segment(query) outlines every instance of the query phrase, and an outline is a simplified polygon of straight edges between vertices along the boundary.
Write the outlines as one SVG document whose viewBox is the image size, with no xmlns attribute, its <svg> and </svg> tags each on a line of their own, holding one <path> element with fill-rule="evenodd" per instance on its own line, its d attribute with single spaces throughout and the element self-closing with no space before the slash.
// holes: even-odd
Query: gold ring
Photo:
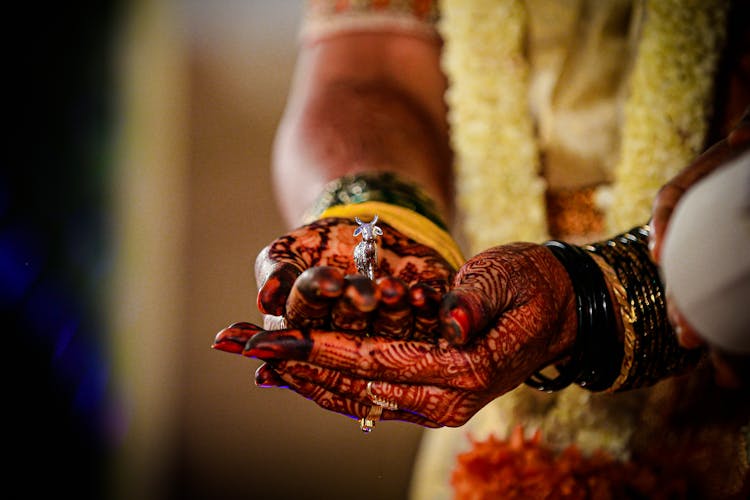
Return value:
<svg viewBox="0 0 750 500">
<path fill-rule="evenodd" d="M 382 407 L 376 405 L 370 407 L 369 411 L 367 416 L 362 418 L 359 420 L 360 428 L 363 432 L 367 433 L 371 432 L 382 413 L 383 409 Z"/>
<path fill-rule="evenodd" d="M 368 381 L 366 388 L 366 392 L 371 399 L 374 405 L 381 407 L 388 410 L 394 411 L 400 409 L 396 403 L 380 397 L 373 394 L 372 389 L 373 381 Z"/>
</svg>

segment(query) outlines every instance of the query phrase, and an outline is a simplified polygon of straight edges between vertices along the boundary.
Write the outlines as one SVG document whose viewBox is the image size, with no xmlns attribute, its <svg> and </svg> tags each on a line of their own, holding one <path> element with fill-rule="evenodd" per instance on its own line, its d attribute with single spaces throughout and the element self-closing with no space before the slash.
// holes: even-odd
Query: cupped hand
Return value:
<svg viewBox="0 0 750 500">
<path fill-rule="evenodd" d="M 384 233 L 377 240 L 379 261 L 374 281 L 358 274 L 353 259 L 354 248 L 361 240 L 353 234 L 358 225 L 350 219 L 326 218 L 301 227 L 275 240 L 263 250 L 256 259 L 255 272 L 259 292 L 257 302 L 258 308 L 265 316 L 265 326 L 270 329 L 285 326 L 305 328 L 324 328 L 363 333 L 376 330 L 382 335 L 401 338 L 427 337 L 433 334 L 437 323 L 437 306 L 455 271 L 437 251 L 405 236 L 384 222 L 378 223 Z"/>
<path fill-rule="evenodd" d="M 655 197 L 652 209 L 651 230 L 649 244 L 653 258 L 658 265 L 660 260 L 664 237 L 672 214 L 683 195 L 695 184 L 719 168 L 725 165 L 750 148 L 750 111 L 748 111 L 729 135 L 708 149 L 661 188 Z"/>
<path fill-rule="evenodd" d="M 292 328 L 270 331 L 246 324 L 231 326 L 217 334 L 214 348 L 266 361 L 255 373 L 258 386 L 285 386 L 327 409 L 357 418 L 366 416 L 376 397 L 394 404 L 398 408 L 385 409 L 381 418 L 413 422 L 427 427 L 460 426 L 490 401 L 522 383 L 536 370 L 563 357 L 574 341 L 577 324 L 574 293 L 565 270 L 547 248 L 531 244 L 514 244 L 494 248 L 471 258 L 459 271 L 452 290 L 442 302 L 440 328 L 445 338 L 435 341 L 395 339 L 379 335 L 366 336 L 342 331 L 312 328 Z"/>
<path fill-rule="evenodd" d="M 650 239 L 649 243 L 653 260 L 659 265 L 662 255 L 663 244 L 672 215 L 682 198 L 694 185 L 718 169 L 726 165 L 750 149 L 750 112 L 747 112 L 730 134 L 724 139 L 708 149 L 660 189 L 653 203 Z M 750 378 L 747 373 L 746 358 L 733 356 L 709 345 L 713 364 L 716 369 L 716 380 L 719 385 L 733 387 L 741 385 L 740 380 L 747 382 Z M 707 342 L 696 329 L 692 327 L 673 300 L 667 282 L 667 304 L 668 316 L 681 346 L 687 349 L 693 349 L 706 346 Z"/>
</svg>

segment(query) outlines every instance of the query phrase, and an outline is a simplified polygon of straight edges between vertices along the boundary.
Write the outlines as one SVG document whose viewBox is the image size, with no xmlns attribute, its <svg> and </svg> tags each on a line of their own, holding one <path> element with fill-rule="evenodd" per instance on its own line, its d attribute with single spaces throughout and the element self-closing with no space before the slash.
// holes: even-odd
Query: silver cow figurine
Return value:
<svg viewBox="0 0 750 500">
<path fill-rule="evenodd" d="M 378 219 L 376 214 L 371 222 L 365 223 L 355 216 L 355 220 L 359 225 L 355 230 L 353 234 L 355 236 L 362 235 L 362 240 L 355 246 L 353 258 L 358 272 L 369 277 L 370 279 L 374 279 L 378 261 L 377 250 L 377 237 L 383 234 L 383 230 L 375 225 Z"/>
</svg>

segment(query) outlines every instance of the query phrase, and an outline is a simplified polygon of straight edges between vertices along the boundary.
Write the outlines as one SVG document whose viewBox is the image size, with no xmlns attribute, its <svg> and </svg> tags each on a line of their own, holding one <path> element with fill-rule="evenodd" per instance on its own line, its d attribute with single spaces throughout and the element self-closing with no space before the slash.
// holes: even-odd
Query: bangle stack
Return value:
<svg viewBox="0 0 750 500">
<path fill-rule="evenodd" d="M 309 211 L 305 219 L 309 222 L 317 219 L 327 210 L 335 206 L 358 204 L 368 202 L 379 202 L 403 207 L 423 216 L 443 230 L 447 230 L 447 225 L 440 216 L 437 207 L 432 199 L 420 188 L 415 184 L 402 179 L 392 172 L 366 172 L 344 176 L 330 182 Z"/>
<path fill-rule="evenodd" d="M 569 274 L 576 295 L 578 323 L 578 333 L 571 353 L 567 353 L 566 360 L 554 364 L 559 374 L 554 379 L 537 372 L 527 380 L 526 384 L 544 391 L 557 391 L 573 383 L 593 391 L 620 391 L 649 386 L 668 376 L 676 375 L 695 365 L 703 353 L 699 350 L 687 350 L 680 347 L 668 321 L 664 291 L 657 267 L 650 257 L 648 247 L 649 227 L 641 226 L 603 242 L 577 247 L 557 241 L 550 241 L 545 244 L 563 265 Z M 622 336 L 618 331 L 618 319 L 613 298 L 616 299 L 622 326 Z"/>
<path fill-rule="evenodd" d="M 578 332 L 573 350 L 564 362 L 554 363 L 559 375 L 551 379 L 539 371 L 526 380 L 527 385 L 543 391 L 550 392 L 560 390 L 574 383 L 593 391 L 601 391 L 610 387 L 619 374 L 620 361 L 622 357 L 622 342 L 612 333 L 616 331 L 616 316 L 605 279 L 595 260 L 584 249 L 559 241 L 550 241 L 545 244 L 565 268 L 571 279 L 576 297 L 576 305 L 578 321 Z"/>
<path fill-rule="evenodd" d="M 609 240 L 584 247 L 587 251 L 600 256 L 612 267 L 620 284 L 625 291 L 626 302 L 620 304 L 621 315 L 624 326 L 624 354 L 619 375 L 609 390 L 620 391 L 652 385 L 665 377 L 676 375 L 695 365 L 703 354 L 702 350 L 688 350 L 681 348 L 668 320 L 665 292 L 657 266 L 651 259 L 648 247 L 649 227 L 639 226 Z"/>
</svg>

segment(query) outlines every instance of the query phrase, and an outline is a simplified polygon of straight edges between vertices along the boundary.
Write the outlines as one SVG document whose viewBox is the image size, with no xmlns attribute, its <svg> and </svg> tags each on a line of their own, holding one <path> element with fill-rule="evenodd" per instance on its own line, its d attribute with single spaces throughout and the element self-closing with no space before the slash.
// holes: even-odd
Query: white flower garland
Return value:
<svg viewBox="0 0 750 500">
<path fill-rule="evenodd" d="M 445 41 L 443 67 L 449 81 L 447 99 L 455 160 L 457 206 L 463 214 L 462 223 L 470 255 L 503 242 L 520 240 L 527 241 L 541 241 L 547 238 L 546 215 L 544 200 L 546 184 L 539 174 L 539 156 L 532 118 L 528 108 L 528 64 L 523 55 L 523 45 L 526 32 L 526 14 L 523 4 L 517 1 L 475 0 L 445 0 L 440 3 L 441 18 L 438 28 Z"/>
<path fill-rule="evenodd" d="M 528 106 L 528 65 L 522 52 L 527 23 L 524 3 L 520 0 L 441 0 L 439 29 L 445 41 L 443 67 L 449 79 L 448 101 L 455 161 L 457 199 L 470 255 L 506 241 L 542 241 L 548 238 L 544 193 L 546 184 L 539 174 L 539 148 Z M 630 94 L 624 106 L 620 157 L 616 165 L 607 216 L 608 232 L 615 233 L 648 221 L 655 191 L 698 153 L 705 137 L 719 50 L 722 46 L 728 2 L 724 0 L 657 0 L 650 2 L 636 2 L 643 19 L 636 62 L 632 71 Z M 640 407 L 638 394 L 618 395 L 618 409 L 606 401 L 596 402 L 601 396 L 573 387 L 542 402 L 523 386 L 496 401 L 467 424 L 470 430 L 497 431 L 499 416 L 511 427 L 520 421 L 540 427 L 561 447 L 575 441 L 587 452 L 601 447 L 618 457 L 627 457 L 629 440 L 635 425 L 636 410 L 619 414 L 620 409 Z"/>
<path fill-rule="evenodd" d="M 723 45 L 726 34 L 724 29 L 729 3 L 724 0 L 660 0 L 646 2 L 644 27 L 638 49 L 638 54 L 631 78 L 631 94 L 625 106 L 620 161 L 615 168 L 615 183 L 613 189 L 613 204 L 608 213 L 608 229 L 613 233 L 648 221 L 654 196 L 658 189 L 683 168 L 699 153 L 704 144 L 713 95 L 713 85 L 720 49 Z"/>
<path fill-rule="evenodd" d="M 524 3 L 519 0 L 441 0 L 439 30 L 445 42 L 443 67 L 449 79 L 448 101 L 455 161 L 457 199 L 470 255 L 507 241 L 542 241 L 548 238 L 544 192 L 547 184 L 540 176 L 539 149 L 528 104 L 528 64 L 524 57 L 523 47 L 527 24 Z M 647 221 L 655 191 L 700 152 L 705 136 L 719 51 L 724 41 L 724 27 L 729 2 L 725 0 L 661 0 L 636 2 L 644 21 L 639 41 L 639 54 L 632 72 L 631 92 L 624 109 L 620 157 L 615 167 L 607 218 L 608 232 L 620 231 Z"/>
</svg>

